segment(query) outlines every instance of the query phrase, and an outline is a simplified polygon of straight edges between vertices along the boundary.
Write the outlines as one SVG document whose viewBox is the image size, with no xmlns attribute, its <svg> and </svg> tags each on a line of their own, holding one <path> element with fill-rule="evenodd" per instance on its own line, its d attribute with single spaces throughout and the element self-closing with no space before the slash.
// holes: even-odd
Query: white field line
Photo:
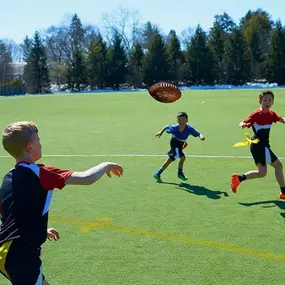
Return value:
<svg viewBox="0 0 285 285">
<path fill-rule="evenodd" d="M 43 155 L 43 157 L 87 157 L 85 158 L 92 157 L 165 157 L 168 155 L 164 154 L 52 154 L 50 155 Z M 225 159 L 252 159 L 252 157 L 250 156 L 245 156 L 225 155 L 186 155 L 187 157 L 200 158 L 207 158 L 212 159 L 210 158 Z M 11 158 L 11 156 L 5 155 L 0 155 L 0 158 Z M 285 157 L 279 157 L 279 159 L 285 159 Z"/>
</svg>

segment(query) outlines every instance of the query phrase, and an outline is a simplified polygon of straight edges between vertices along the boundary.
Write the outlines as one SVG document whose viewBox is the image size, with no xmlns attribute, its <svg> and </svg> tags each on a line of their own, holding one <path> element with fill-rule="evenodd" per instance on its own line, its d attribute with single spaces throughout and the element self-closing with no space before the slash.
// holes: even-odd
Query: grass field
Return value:
<svg viewBox="0 0 285 285">
<path fill-rule="evenodd" d="M 8 122 L 19 120 L 34 120 L 38 125 L 45 155 L 40 162 L 74 170 L 84 170 L 103 161 L 114 161 L 121 164 L 125 170 L 123 178 L 104 178 L 89 187 L 68 186 L 55 194 L 50 212 L 50 226 L 60 230 L 61 240 L 55 243 L 47 242 L 43 247 L 44 272 L 52 285 L 89 285 L 94 284 L 127 285 L 132 284 L 195 285 L 284 284 L 285 251 L 284 247 L 285 225 L 285 203 L 278 199 L 279 189 L 271 167 L 265 179 L 244 182 L 235 194 L 231 193 L 229 186 L 230 175 L 234 172 L 243 172 L 254 168 L 248 148 L 232 148 L 233 143 L 244 139 L 243 132 L 236 126 L 251 111 L 258 108 L 258 90 L 236 91 L 197 91 L 185 92 L 180 100 L 172 104 L 160 104 L 145 93 L 130 93 L 33 96 L 6 98 L 0 98 L 0 126 L 2 130 Z M 177 111 L 186 111 L 189 115 L 189 123 L 206 136 L 206 142 L 191 137 L 188 141 L 189 145 L 185 152 L 188 156 L 185 165 L 185 172 L 190 180 L 182 184 L 177 177 L 177 162 L 170 166 L 162 176 L 165 183 L 159 184 L 154 181 L 153 174 L 166 158 L 165 154 L 169 148 L 169 135 L 165 134 L 159 139 L 153 135 L 167 124 L 175 124 Z M 284 144 L 285 125 L 275 124 L 271 132 L 271 146 L 279 157 L 285 157 Z M 0 154 L 0 179 L 14 164 L 1 147 Z M 275 90 L 276 96 L 274 110 L 285 115 L 285 102 L 284 89 Z M 8 284 L 1 276 L 0 285 Z"/>
</svg>

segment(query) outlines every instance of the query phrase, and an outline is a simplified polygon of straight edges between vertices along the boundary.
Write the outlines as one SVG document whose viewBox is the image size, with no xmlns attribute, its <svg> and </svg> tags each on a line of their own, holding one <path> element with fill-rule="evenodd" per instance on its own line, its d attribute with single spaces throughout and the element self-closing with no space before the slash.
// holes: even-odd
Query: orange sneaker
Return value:
<svg viewBox="0 0 285 285">
<path fill-rule="evenodd" d="M 285 194 L 281 192 L 280 191 L 279 198 L 281 199 L 285 199 Z"/>
<path fill-rule="evenodd" d="M 231 179 L 231 188 L 234 193 L 236 193 L 238 187 L 240 183 L 238 176 L 238 174 L 232 174 Z"/>
</svg>

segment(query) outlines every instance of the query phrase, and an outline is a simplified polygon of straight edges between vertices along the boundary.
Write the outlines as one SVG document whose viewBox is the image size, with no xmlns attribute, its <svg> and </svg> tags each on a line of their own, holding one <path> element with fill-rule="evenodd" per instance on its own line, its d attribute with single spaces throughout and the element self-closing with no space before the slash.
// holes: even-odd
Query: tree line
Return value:
<svg viewBox="0 0 285 285">
<path fill-rule="evenodd" d="M 51 26 L 43 32 L 36 31 L 33 38 L 26 37 L 22 44 L 17 47 L 6 41 L 0 39 L 0 83 L 12 79 L 10 74 L 14 74 L 11 68 L 11 63 L 16 54 L 26 63 L 23 76 L 19 79 L 29 86 L 32 93 L 40 93 L 49 91 L 51 83 L 64 86 L 72 90 L 113 88 L 118 89 L 123 86 L 136 88 L 147 87 L 155 82 L 163 80 L 170 81 L 179 85 L 202 85 L 225 84 L 241 85 L 250 82 L 263 80 L 285 85 L 285 29 L 280 20 L 274 22 L 268 12 L 259 9 L 255 11 L 248 11 L 238 24 L 226 13 L 214 17 L 213 25 L 207 32 L 199 25 L 193 30 L 188 28 L 180 36 L 172 29 L 166 36 L 159 27 L 150 22 L 141 25 L 130 11 L 121 9 L 118 17 L 108 14 L 104 14 L 105 32 L 104 37 L 97 27 L 88 25 L 84 26 L 78 15 L 74 14 L 68 23 L 57 26 Z"/>
</svg>

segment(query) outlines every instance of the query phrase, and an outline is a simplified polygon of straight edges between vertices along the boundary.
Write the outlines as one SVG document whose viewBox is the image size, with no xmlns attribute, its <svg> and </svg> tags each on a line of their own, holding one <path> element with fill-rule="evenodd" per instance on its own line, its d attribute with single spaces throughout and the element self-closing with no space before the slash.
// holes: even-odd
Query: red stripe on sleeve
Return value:
<svg viewBox="0 0 285 285">
<path fill-rule="evenodd" d="M 248 117 L 242 121 L 245 123 L 248 123 L 252 126 L 255 122 L 255 118 L 256 112 L 255 110 L 254 112 L 250 113 Z"/>
<path fill-rule="evenodd" d="M 74 172 L 70 170 L 64 170 L 51 166 L 44 165 L 40 165 L 40 173 L 39 177 L 41 185 L 47 190 L 53 190 L 54 188 L 61 189 L 65 186 L 65 182 L 68 177 Z"/>
</svg>

